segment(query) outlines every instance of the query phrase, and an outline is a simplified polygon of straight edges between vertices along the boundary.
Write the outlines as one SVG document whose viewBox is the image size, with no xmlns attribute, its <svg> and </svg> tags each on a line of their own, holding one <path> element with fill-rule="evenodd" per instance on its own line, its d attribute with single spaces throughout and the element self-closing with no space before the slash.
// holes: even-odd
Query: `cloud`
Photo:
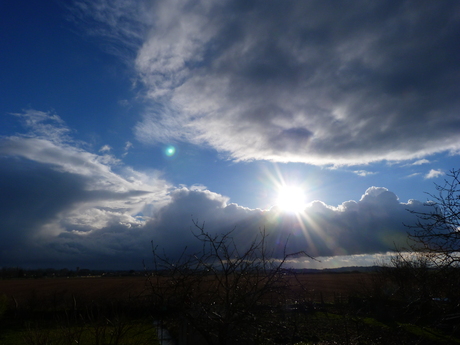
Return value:
<svg viewBox="0 0 460 345">
<path fill-rule="evenodd" d="M 438 169 L 440 170 L 431 169 L 425 176 L 425 179 L 436 178 L 445 174 L 442 170 Z"/>
<path fill-rule="evenodd" d="M 259 229 L 265 228 L 269 235 L 270 244 L 278 250 L 276 254 L 281 255 L 284 244 L 288 241 L 287 251 L 292 252 L 303 250 L 315 256 L 328 256 L 383 252 L 394 249 L 395 243 L 405 243 L 407 229 L 403 225 L 403 221 L 409 221 L 412 215 L 405 210 L 416 206 L 398 202 L 396 196 L 384 188 L 371 187 L 367 190 L 360 201 L 348 201 L 336 208 L 317 201 L 308 205 L 300 217 L 281 213 L 275 208 L 265 212 L 244 208 L 234 204 L 227 204 L 224 197 L 205 191 L 193 191 L 185 189 L 176 192 L 171 203 L 160 211 L 160 216 L 147 225 L 157 229 L 159 237 L 155 241 L 159 244 L 164 243 L 169 251 L 178 253 L 187 244 L 193 243 L 189 227 L 183 225 L 183 220 L 193 216 L 206 221 L 206 228 L 211 232 L 224 232 L 235 228 L 235 237 L 241 240 L 242 244 L 247 243 L 257 235 Z M 177 233 L 171 231 L 172 228 L 182 228 L 183 234 L 177 238 Z M 184 243 L 177 243 L 178 238 L 182 238 Z"/>
<path fill-rule="evenodd" d="M 70 130 L 65 124 L 63 120 L 56 114 L 49 112 L 45 112 L 32 109 L 28 109 L 21 113 L 16 113 L 10 114 L 19 118 L 24 126 L 30 131 L 26 134 L 23 134 L 22 136 L 38 138 L 45 138 L 50 141 L 57 143 L 62 143 L 71 140 L 69 134 L 70 134 Z"/>
<path fill-rule="evenodd" d="M 147 175 L 124 166 L 111 156 L 95 154 L 81 148 L 78 143 L 72 141 L 62 120 L 57 121 L 56 115 L 43 112 L 29 111 L 20 116 L 31 130 L 25 134 L 0 138 L 0 187 L 3 196 L 0 201 L 0 262 L 5 265 L 11 264 L 30 263 L 41 264 L 46 263 L 55 265 L 71 255 L 75 248 L 70 251 L 57 251 L 51 248 L 61 237 L 74 236 L 81 239 L 68 244 L 72 248 L 95 231 L 114 226 L 128 230 L 137 228 L 149 218 L 156 208 L 160 208 L 168 202 L 169 185 L 157 174 Z M 75 254 L 72 260 L 85 260 L 84 252 L 79 256 Z M 55 120 L 56 125 L 47 125 L 45 131 L 42 124 Z M 44 138 L 44 131 L 51 138 Z"/>
<path fill-rule="evenodd" d="M 122 157 L 128 156 L 127 155 L 129 151 L 133 146 L 134 145 L 130 142 L 128 140 L 125 144 L 124 151 L 122 155 Z"/>
<path fill-rule="evenodd" d="M 104 145 L 99 151 L 100 152 L 110 152 L 112 148 L 108 145 Z"/>
<path fill-rule="evenodd" d="M 336 262 L 343 261 L 343 256 L 358 255 L 367 255 L 368 259 L 375 253 L 385 254 L 399 246 L 406 246 L 407 229 L 402 222 L 409 223 L 415 219 L 406 209 L 419 210 L 424 207 L 422 203 L 411 201 L 407 203 L 400 203 L 395 195 L 384 188 L 370 187 L 359 201 L 348 201 L 337 207 L 331 207 L 319 201 L 310 204 L 300 218 L 288 214 L 284 214 L 275 209 L 265 211 L 246 208 L 229 202 L 226 197 L 207 190 L 193 190 L 183 186 L 171 193 L 172 200 L 145 224 L 133 231 L 136 237 L 130 236 L 129 241 L 123 241 L 123 231 L 114 232 L 108 228 L 95 232 L 84 238 L 88 243 L 99 242 L 102 235 L 108 243 L 112 243 L 111 237 L 116 237 L 120 243 L 132 243 L 134 248 L 146 248 L 150 240 L 171 258 L 178 258 L 186 247 L 189 253 L 198 252 L 202 245 L 193 237 L 198 231 L 191 222 L 194 220 L 212 234 L 222 234 L 233 230 L 232 236 L 242 251 L 260 232 L 264 228 L 268 235 L 268 244 L 276 256 L 282 256 L 285 244 L 288 252 L 306 251 L 312 255 L 320 257 L 337 257 Z M 125 260 L 139 258 L 141 251 L 136 251 L 127 246 L 128 253 L 124 255 Z M 61 239 L 60 246 L 68 242 L 70 238 Z M 304 259 L 300 258 L 298 264 L 304 263 Z"/>
<path fill-rule="evenodd" d="M 134 146 L 133 145 L 131 142 L 127 141 L 125 144 L 125 146 L 124 150 L 127 151 Z"/>
<path fill-rule="evenodd" d="M 348 201 L 336 207 L 317 201 L 310 203 L 300 217 L 281 213 L 275 207 L 269 210 L 249 209 L 230 202 L 228 198 L 202 187 L 171 187 L 157 176 L 150 176 L 128 169 L 119 174 L 103 169 L 108 164 L 90 160 L 93 154 L 81 151 L 76 153 L 69 148 L 55 148 L 54 153 L 59 153 L 59 163 L 50 163 L 39 156 L 27 159 L 27 147 L 37 145 L 28 138 L 14 139 L 23 142 L 23 151 L 14 150 L 9 154 L 8 138 L 1 143 L 2 155 L 0 167 L 0 187 L 9 198 L 2 198 L 0 206 L 0 261 L 5 265 L 63 267 L 124 268 L 142 268 L 142 260 L 150 261 L 150 240 L 172 258 L 177 257 L 186 246 L 190 252 L 201 250 L 200 245 L 194 240 L 192 219 L 204 225 L 206 230 L 214 234 L 221 234 L 234 229 L 233 236 L 239 247 L 243 249 L 265 228 L 268 234 L 268 245 L 275 250 L 274 255 L 281 256 L 286 242 L 288 252 L 304 250 L 312 255 L 324 257 L 384 253 L 406 243 L 406 229 L 402 223 L 410 224 L 414 219 L 407 209 L 420 210 L 424 204 L 414 201 L 402 204 L 394 193 L 380 187 L 370 187 L 359 201 Z M 83 161 L 96 166 L 87 170 L 78 167 Z"/>
<path fill-rule="evenodd" d="M 411 165 L 419 165 L 426 164 L 430 163 L 430 161 L 426 159 L 421 159 L 419 160 L 418 160 L 412 163 Z"/>
<path fill-rule="evenodd" d="M 415 215 L 407 211 L 426 211 L 424 204 L 417 201 L 401 202 L 395 194 L 383 187 L 369 187 L 358 201 L 349 200 L 336 207 L 318 201 L 310 202 L 299 215 L 284 213 L 275 207 L 268 210 L 247 208 L 230 202 L 229 197 L 210 191 L 204 185 L 184 186 L 172 186 L 157 173 L 144 173 L 125 166 L 118 160 L 103 153 L 91 153 L 82 142 L 75 142 L 68 136 L 65 124 L 50 113 L 30 111 L 20 115 L 25 122 L 34 124 L 26 134 L 0 138 L 0 188 L 4 197 L 0 199 L 0 261 L 4 266 L 44 267 L 142 268 L 142 261 L 151 259 L 150 242 L 164 249 L 170 258 L 176 258 L 187 247 L 190 253 L 202 249 L 192 233 L 197 230 L 191 221 L 204 224 L 205 230 L 215 235 L 230 232 L 241 251 L 265 229 L 268 235 L 268 246 L 274 249 L 273 256 L 281 257 L 285 249 L 289 253 L 303 251 L 317 257 L 343 257 L 333 262 L 345 261 L 348 256 L 386 253 L 398 246 L 406 246 L 407 228 L 402 224 L 413 224 Z M 55 124 L 37 132 L 35 125 L 53 120 Z M 301 265 L 303 259 L 298 259 L 292 264 Z M 43 137 L 44 131 L 50 136 L 51 141 Z"/>
<path fill-rule="evenodd" d="M 384 160 L 391 161 L 418 159 L 433 153 L 447 151 L 458 152 L 459 102 L 459 72 L 458 55 L 460 20 L 457 15 L 460 5 L 456 2 L 384 2 L 358 1 L 332 6 L 329 2 L 229 1 L 98 1 L 78 2 L 80 11 L 93 20 L 90 31 L 100 30 L 102 37 L 109 37 L 114 46 L 126 45 L 132 36 L 136 43 L 133 62 L 139 79 L 146 87 L 146 96 L 156 103 L 145 112 L 135 131 L 139 140 L 155 143 L 179 140 L 210 146 L 236 160 L 269 160 L 281 162 L 303 162 L 313 164 L 352 165 Z"/>
<path fill-rule="evenodd" d="M 69 19 L 82 26 L 86 32 L 93 36 L 102 37 L 107 41 L 102 48 L 119 57 L 128 64 L 135 55 L 135 51 L 141 46 L 146 34 L 147 27 L 151 25 L 153 20 L 149 17 L 150 9 L 149 1 L 139 1 L 133 7 L 133 2 L 121 0 L 107 1 L 82 1 L 76 0 L 72 2 L 72 6 L 67 6 L 69 10 Z"/>
<path fill-rule="evenodd" d="M 358 175 L 358 176 L 362 176 L 363 177 L 376 174 L 375 172 L 371 172 L 364 170 L 357 170 L 352 172 Z"/>
</svg>

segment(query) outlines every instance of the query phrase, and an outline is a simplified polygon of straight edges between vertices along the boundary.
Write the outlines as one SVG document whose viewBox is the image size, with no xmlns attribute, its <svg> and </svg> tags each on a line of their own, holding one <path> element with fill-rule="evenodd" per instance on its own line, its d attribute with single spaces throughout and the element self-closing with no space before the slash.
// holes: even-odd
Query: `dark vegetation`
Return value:
<svg viewBox="0 0 460 345">
<path fill-rule="evenodd" d="M 433 293 L 424 304 L 417 300 L 423 286 L 411 275 L 397 273 L 398 269 L 382 268 L 379 272 L 317 273 L 285 272 L 283 285 L 290 288 L 272 298 L 260 299 L 259 304 L 242 306 L 240 320 L 229 319 L 227 327 L 234 331 L 227 333 L 226 344 L 454 344 L 458 335 L 457 322 L 454 318 L 455 307 L 438 294 Z M 127 276 L 119 277 L 105 277 L 50 277 L 38 279 L 28 278 L 0 280 L 0 344 L 78 344 L 113 344 L 155 344 L 156 330 L 153 322 L 161 322 L 177 340 L 187 344 L 206 344 L 199 330 L 207 329 L 212 336 L 211 343 L 218 343 L 223 308 L 215 303 L 212 293 L 205 294 L 205 285 L 214 283 L 203 281 L 200 299 L 194 301 L 186 299 L 191 294 L 178 295 L 180 289 L 187 293 L 187 288 L 173 286 L 165 292 L 163 300 L 151 292 L 157 276 L 146 283 L 146 277 Z M 162 289 L 171 284 L 171 277 L 162 271 L 158 283 Z M 197 286 L 196 277 L 190 276 L 193 285 Z M 431 289 L 435 290 L 436 282 L 432 282 Z"/>
<path fill-rule="evenodd" d="M 157 335 L 141 296 L 143 290 L 145 277 L 97 277 L 91 278 L 74 276 L 70 278 L 61 277 L 27 278 L 4 279 L 0 281 L 0 344 L 31 344 L 35 345 L 68 344 L 95 344 L 99 345 L 132 344 L 156 344 Z"/>
<path fill-rule="evenodd" d="M 459 220 L 460 210 L 459 171 L 452 171 L 444 185 L 436 187 L 439 194 L 431 197 L 434 201 L 427 204 L 427 212 L 417 214 L 420 222 L 409 226 L 409 248 L 398 251 L 389 264 L 367 272 L 352 271 L 339 273 L 325 272 L 316 273 L 289 269 L 285 267 L 290 258 L 308 253 L 284 253 L 276 259 L 267 244 L 264 230 L 244 249 L 236 246 L 231 232 L 219 235 L 206 233 L 204 225 L 195 224 L 195 239 L 203 245 L 201 251 L 190 253 L 186 249 L 178 260 L 173 260 L 156 247 L 152 246 L 153 260 L 142 274 L 132 271 L 107 274 L 79 270 L 74 272 L 45 270 L 46 274 L 18 269 L 3 269 L 0 284 L 0 344 L 48 345 L 53 344 L 158 344 L 157 328 L 167 329 L 178 344 L 348 344 L 460 344 L 460 315 Z"/>
</svg>

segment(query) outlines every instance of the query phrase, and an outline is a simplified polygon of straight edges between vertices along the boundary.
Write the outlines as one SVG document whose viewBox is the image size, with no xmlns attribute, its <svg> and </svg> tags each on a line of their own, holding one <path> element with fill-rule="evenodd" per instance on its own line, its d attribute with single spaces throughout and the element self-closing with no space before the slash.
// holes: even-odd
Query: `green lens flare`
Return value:
<svg viewBox="0 0 460 345">
<path fill-rule="evenodd" d="M 176 150 L 174 146 L 168 146 L 165 150 L 165 152 L 166 156 L 171 157 L 175 154 Z"/>
</svg>

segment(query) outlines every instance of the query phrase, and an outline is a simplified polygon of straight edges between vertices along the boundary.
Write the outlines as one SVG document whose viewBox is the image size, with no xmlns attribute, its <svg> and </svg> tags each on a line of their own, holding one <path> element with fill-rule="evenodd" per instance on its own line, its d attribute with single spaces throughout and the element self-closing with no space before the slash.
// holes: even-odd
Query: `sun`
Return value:
<svg viewBox="0 0 460 345">
<path fill-rule="evenodd" d="M 304 211 L 306 203 L 305 200 L 305 193 L 302 187 L 296 186 L 288 186 L 287 185 L 279 187 L 278 195 L 276 200 L 276 204 L 282 211 L 292 213 L 299 213 Z"/>
</svg>

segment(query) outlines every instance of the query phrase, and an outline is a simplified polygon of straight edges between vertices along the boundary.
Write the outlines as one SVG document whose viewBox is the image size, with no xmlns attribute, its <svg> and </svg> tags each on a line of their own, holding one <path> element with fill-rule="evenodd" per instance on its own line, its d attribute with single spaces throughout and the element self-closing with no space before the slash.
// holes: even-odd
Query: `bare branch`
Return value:
<svg viewBox="0 0 460 345">
<path fill-rule="evenodd" d="M 290 283 L 294 280 L 285 278 L 289 271 L 284 266 L 290 257 L 304 255 L 311 259 L 315 259 L 303 251 L 287 254 L 287 240 L 284 246 L 282 258 L 275 258 L 274 250 L 267 247 L 267 232 L 262 228 L 258 235 L 244 248 L 238 245 L 233 236 L 235 229 L 219 235 L 206 232 L 203 223 L 193 220 L 194 229 L 192 231 L 194 238 L 201 243 L 201 251 L 187 255 L 186 247 L 178 260 L 172 261 L 165 253 L 160 254 L 152 242 L 155 270 L 149 278 L 149 285 L 159 308 L 166 308 L 172 317 L 185 317 L 188 323 L 210 343 L 217 339 L 219 344 L 223 344 L 232 337 L 237 337 L 239 333 L 234 330 L 239 329 L 241 334 L 246 333 L 250 326 L 261 327 L 264 319 L 262 305 L 267 302 L 285 304 L 286 294 L 290 292 Z"/>
</svg>

